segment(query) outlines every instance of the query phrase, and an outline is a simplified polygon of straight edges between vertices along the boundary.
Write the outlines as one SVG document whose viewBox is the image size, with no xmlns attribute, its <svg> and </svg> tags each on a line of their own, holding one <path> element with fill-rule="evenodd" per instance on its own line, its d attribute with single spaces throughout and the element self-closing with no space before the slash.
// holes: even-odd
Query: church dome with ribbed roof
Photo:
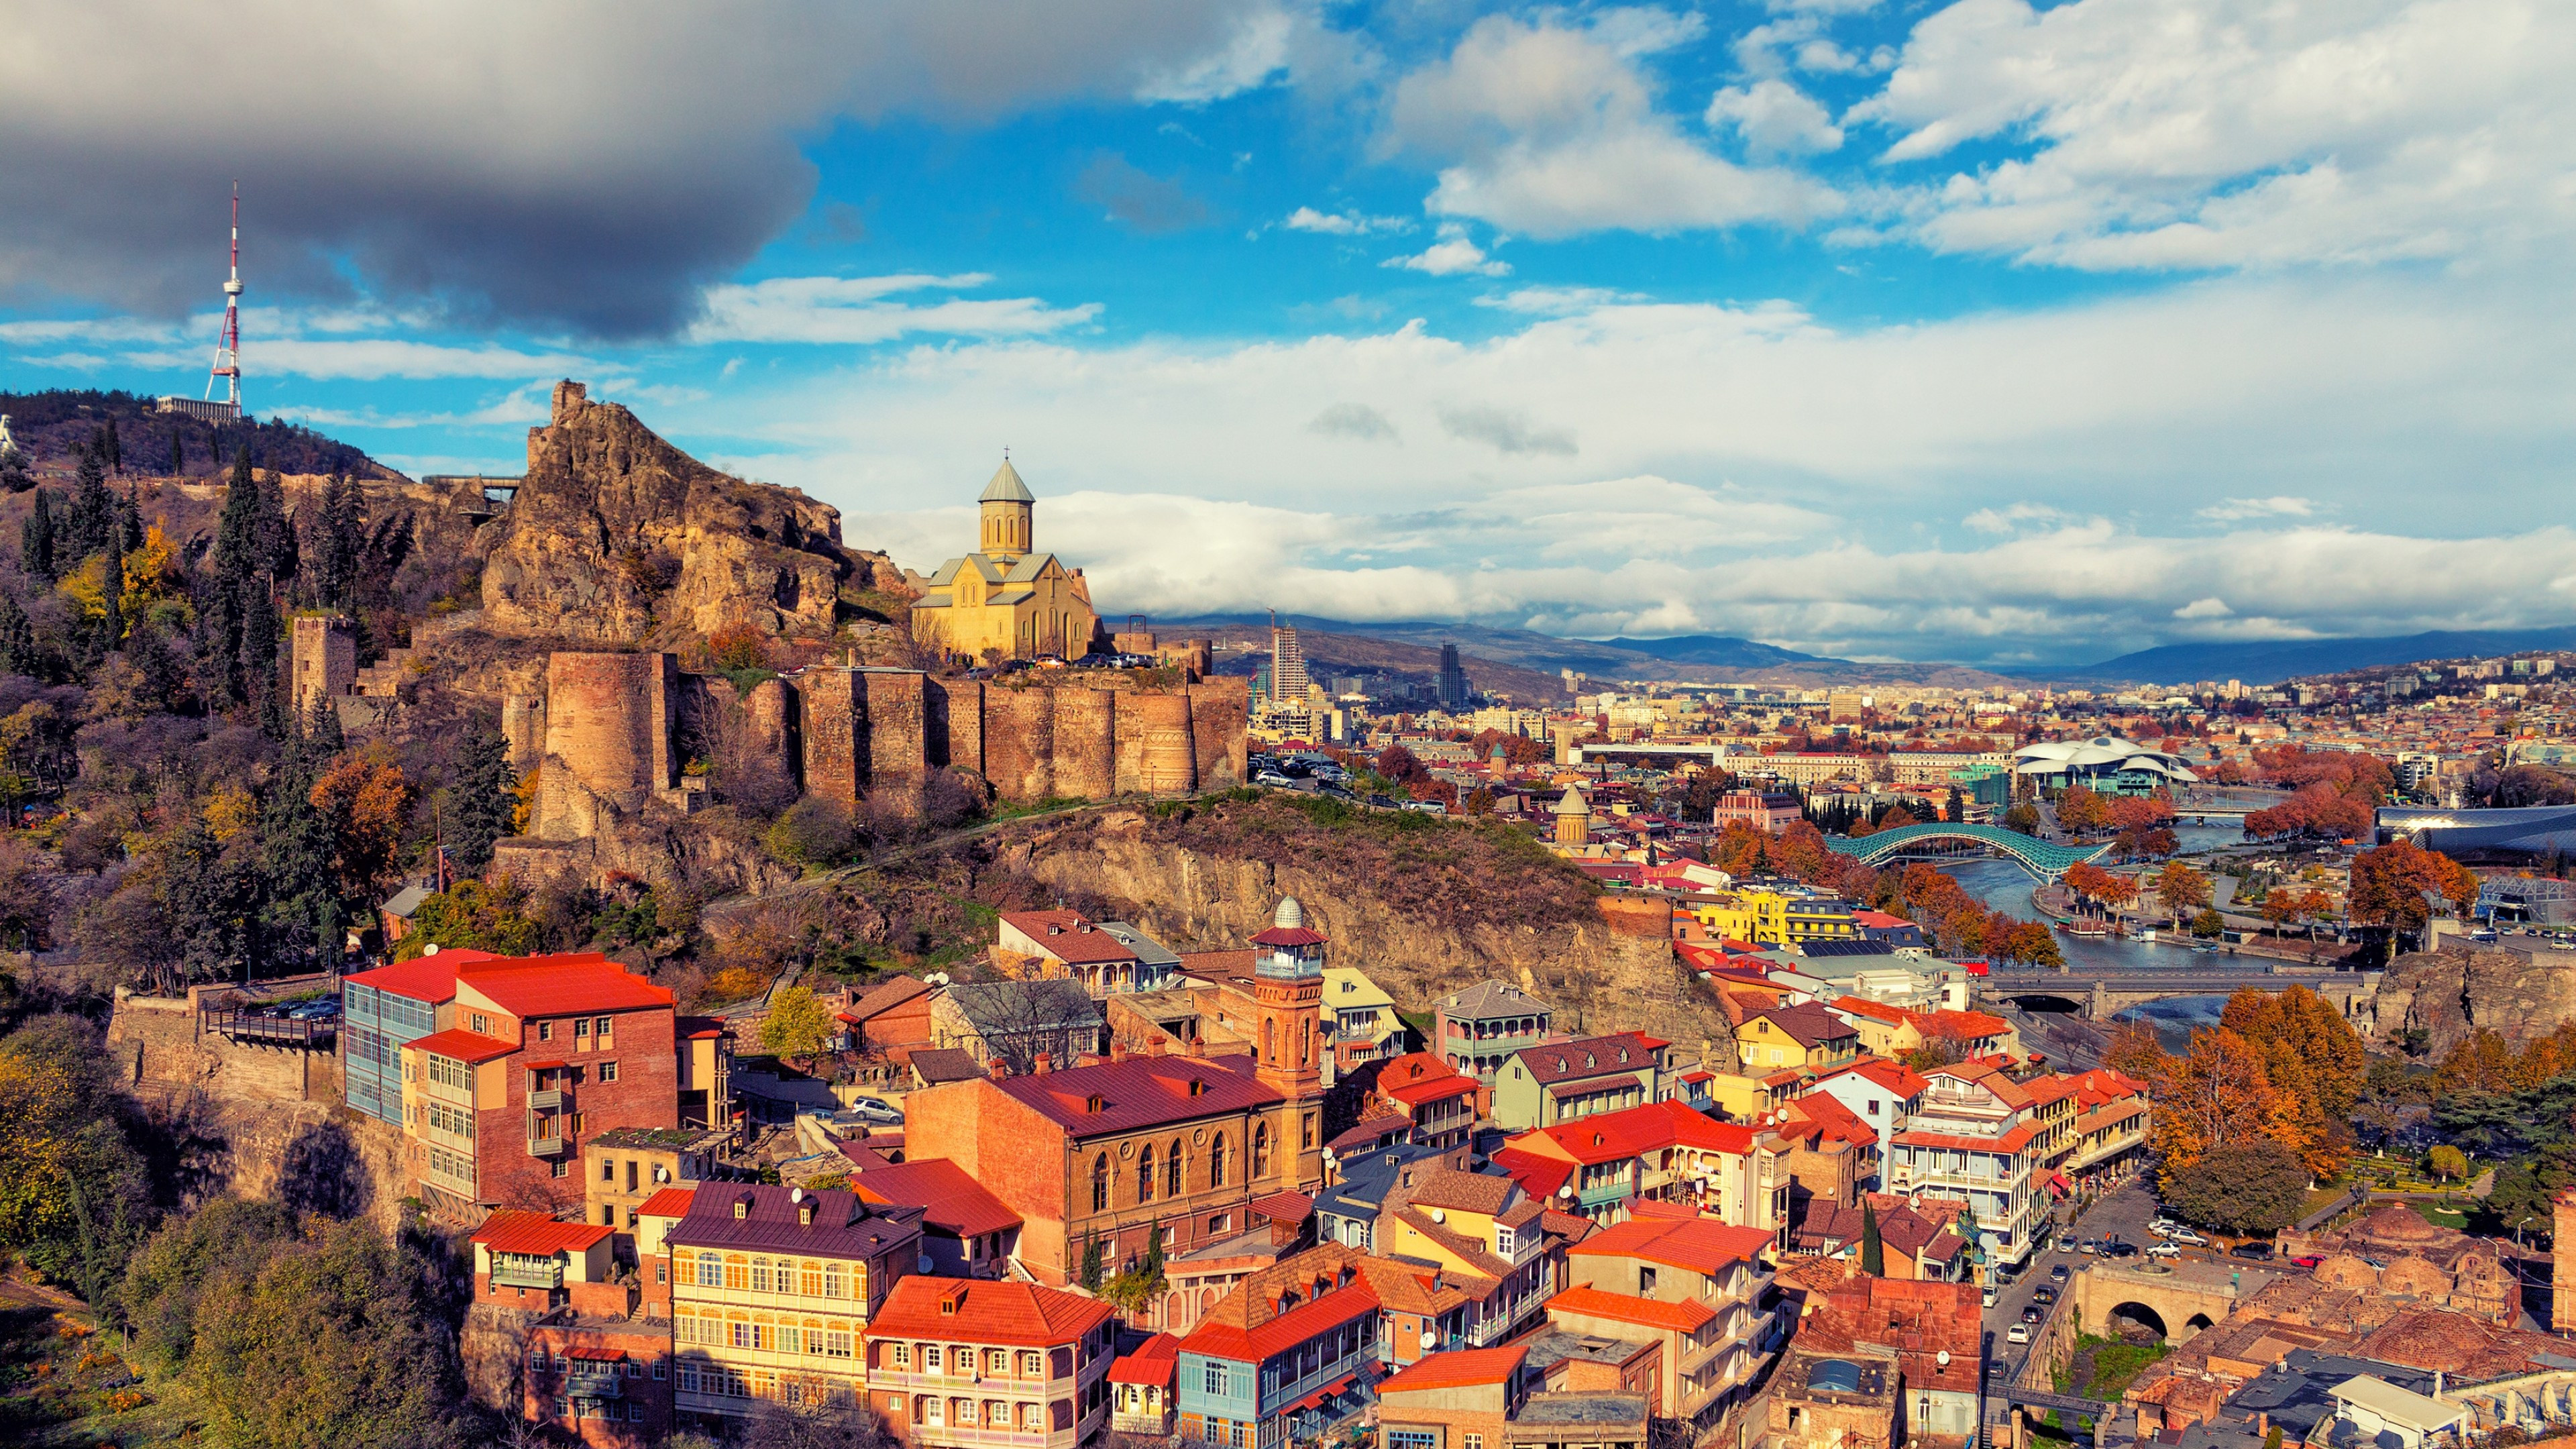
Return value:
<svg viewBox="0 0 2576 1449">
<path fill-rule="evenodd" d="M 1034 496 L 1006 457 L 979 498 L 979 502 L 1001 502 L 1034 503 Z"/>
<path fill-rule="evenodd" d="M 1283 896 L 1274 912 L 1273 925 L 1276 929 L 1301 929 L 1305 927 L 1305 917 L 1301 904 L 1292 896 Z"/>
</svg>

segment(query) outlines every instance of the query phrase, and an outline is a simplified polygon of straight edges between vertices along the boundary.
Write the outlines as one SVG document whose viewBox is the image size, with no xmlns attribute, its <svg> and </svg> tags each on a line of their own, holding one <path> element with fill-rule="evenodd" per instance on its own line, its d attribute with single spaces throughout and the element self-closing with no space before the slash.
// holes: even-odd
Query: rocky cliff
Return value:
<svg viewBox="0 0 2576 1449">
<path fill-rule="evenodd" d="M 590 401 L 582 384 L 566 381 L 556 386 L 550 426 L 530 430 L 528 471 L 489 548 L 482 579 L 482 627 L 493 632 L 621 644 L 710 633 L 746 621 L 773 635 L 821 640 L 833 635 L 842 585 L 900 578 L 885 558 L 842 547 L 838 511 L 790 489 L 748 482 L 707 467 L 659 437 L 620 405 Z"/>
<path fill-rule="evenodd" d="M 1333 827 L 1262 820 L 1282 833 L 1310 832 L 1322 850 L 1242 848 L 1211 832 L 1180 830 L 1143 812 L 1117 812 L 1014 833 L 994 845 L 993 865 L 1058 887 L 1119 903 L 1134 923 L 1179 950 L 1236 949 L 1268 925 L 1280 895 L 1297 896 L 1310 923 L 1331 938 L 1329 961 L 1362 969 L 1408 1011 L 1426 1009 L 1440 996 L 1493 976 L 1523 986 L 1556 1006 L 1560 1028 L 1594 1033 L 1637 1028 L 1673 1040 L 1686 1051 L 1729 1033 L 1723 1014 L 1671 951 L 1663 909 L 1593 895 L 1586 885 L 1577 905 L 1524 913 L 1510 907 L 1516 888 L 1556 884 L 1519 876 L 1568 870 L 1555 862 L 1514 860 L 1510 851 L 1466 850 L 1485 859 L 1443 860 L 1438 855 L 1460 843 L 1431 836 L 1385 859 L 1365 841 L 1334 850 Z M 1481 889 L 1458 881 L 1440 886 L 1441 903 L 1427 906 L 1403 888 L 1454 873 L 1483 876 Z M 1458 823 L 1437 826 L 1440 835 L 1472 840 L 1473 827 Z"/>
<path fill-rule="evenodd" d="M 2546 1035 L 2576 1015 L 2576 953 L 2524 952 L 2495 948 L 2475 949 L 2454 939 L 2437 951 L 2408 953 L 2392 961 L 2377 990 L 2376 1021 L 2382 1035 L 2392 1038 L 2405 1030 L 2420 1029 L 2429 1033 L 2429 1051 L 2437 1057 L 2479 1029 L 2491 1029 L 2516 1042 Z"/>
</svg>

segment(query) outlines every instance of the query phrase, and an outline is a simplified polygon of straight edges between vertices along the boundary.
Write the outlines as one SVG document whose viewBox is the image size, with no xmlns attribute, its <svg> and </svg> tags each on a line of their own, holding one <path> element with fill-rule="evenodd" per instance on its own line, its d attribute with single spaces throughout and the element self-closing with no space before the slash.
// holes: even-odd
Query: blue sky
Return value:
<svg viewBox="0 0 2576 1449">
<path fill-rule="evenodd" d="M 2535 0 L 1955 0 L 1531 6 L 1302 0 L 957 0 L 941 5 L 334 7 L 252 0 L 219 16 L 42 4 L 0 72 L 0 385 L 200 390 L 220 278 L 223 192 L 244 183 L 249 405 L 313 423 L 408 471 L 515 470 L 550 382 L 575 375 L 709 460 L 837 504 L 849 539 L 926 570 L 968 536 L 971 500 L 1006 444 L 1042 500 L 1040 542 L 1088 568 L 1110 613 L 1278 608 L 1348 618 L 1458 618 L 1592 635 L 1719 632 L 1862 658 L 2077 662 L 2174 639 L 2299 637 L 2568 622 L 2575 593 L 2566 250 L 2576 216 L 2576 17 Z M 233 119 L 205 124 L 208 57 L 233 75 Z M 101 46 L 131 58 L 108 70 L 66 63 Z"/>
</svg>

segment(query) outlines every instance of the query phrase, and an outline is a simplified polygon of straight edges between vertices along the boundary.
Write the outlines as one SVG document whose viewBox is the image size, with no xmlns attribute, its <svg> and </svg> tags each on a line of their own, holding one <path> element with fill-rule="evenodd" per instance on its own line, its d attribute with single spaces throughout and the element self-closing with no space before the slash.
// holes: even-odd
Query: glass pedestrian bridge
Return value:
<svg viewBox="0 0 2576 1449">
<path fill-rule="evenodd" d="M 2074 865 L 2100 860 L 2113 849 L 2111 841 L 2088 846 L 2056 844 L 1995 825 L 1924 823 L 1883 830 L 1860 838 L 1826 837 L 1828 848 L 1872 866 L 1899 859 L 1939 859 L 1992 852 L 2010 859 L 2040 881 L 2055 881 Z"/>
</svg>

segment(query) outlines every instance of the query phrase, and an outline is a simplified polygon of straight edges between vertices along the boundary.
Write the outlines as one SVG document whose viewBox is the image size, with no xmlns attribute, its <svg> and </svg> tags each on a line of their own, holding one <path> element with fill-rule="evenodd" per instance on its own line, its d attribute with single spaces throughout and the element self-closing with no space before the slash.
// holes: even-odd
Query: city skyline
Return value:
<svg viewBox="0 0 2576 1449">
<path fill-rule="evenodd" d="M 2158 643 L 2564 625 L 2576 546 L 2561 503 L 2576 358 L 2564 336 L 2572 104 L 2553 81 L 2576 48 L 2576 21 L 2528 4 L 2022 4 L 1522 7 L 1126 1 L 1070 18 L 1002 3 L 925 14 L 780 6 L 604 32 L 579 10 L 504 18 L 466 5 L 407 30 L 273 6 L 128 30 L 70 10 L 32 18 L 30 56 L 113 43 L 124 60 L 103 75 L 40 65 L 0 92 L 16 145 L 0 167 L 0 389 L 99 386 L 197 396 L 219 322 L 225 196 L 243 182 L 245 402 L 350 440 L 405 471 L 510 470 L 555 378 L 585 375 L 715 465 L 802 487 L 844 511 L 847 537 L 925 571 L 942 557 L 1006 444 L 1045 504 L 1043 546 L 1086 568 L 1110 611 L 1452 619 L 1590 637 L 1728 633 L 1840 658 L 2079 663 Z M 224 126 L 200 124 L 205 58 L 232 77 Z"/>
</svg>

